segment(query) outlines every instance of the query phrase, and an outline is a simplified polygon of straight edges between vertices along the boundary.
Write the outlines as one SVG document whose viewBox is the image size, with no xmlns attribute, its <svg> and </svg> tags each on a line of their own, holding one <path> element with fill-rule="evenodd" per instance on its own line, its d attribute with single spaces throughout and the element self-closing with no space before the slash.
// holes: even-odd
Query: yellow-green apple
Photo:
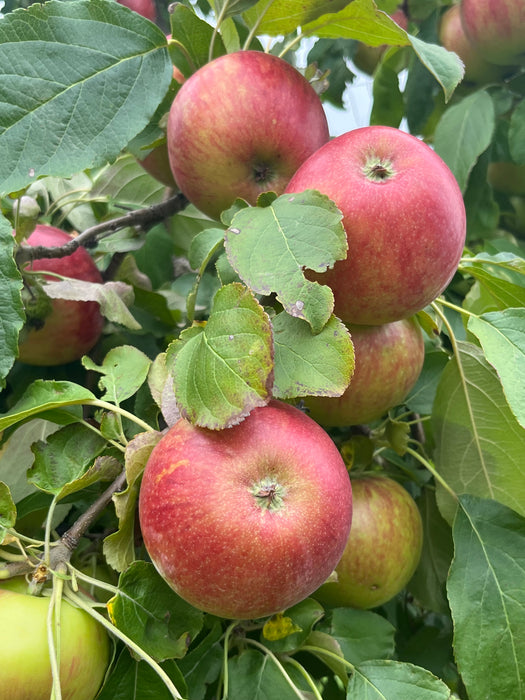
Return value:
<svg viewBox="0 0 525 700">
<path fill-rule="evenodd" d="M 388 47 L 387 45 L 371 46 L 359 41 L 352 59 L 354 65 L 360 70 L 370 75 L 373 74 L 382 56 Z M 399 8 L 390 16 L 405 32 L 408 28 L 408 19 L 403 9 Z"/>
<path fill-rule="evenodd" d="M 519 165 L 509 161 L 494 161 L 489 164 L 487 171 L 487 178 L 490 185 L 497 191 L 512 195 L 525 195 L 525 165 Z"/>
<path fill-rule="evenodd" d="M 253 205 L 262 192 L 273 191 L 280 195 L 296 169 L 329 138 L 328 124 L 320 98 L 303 75 L 283 59 L 263 52 L 250 50 L 236 52 L 219 57 L 206 64 L 186 80 L 174 99 L 169 114 L 167 134 L 169 156 L 174 178 L 182 192 L 197 208 L 215 219 L 240 196 Z"/>
<path fill-rule="evenodd" d="M 336 607 L 345 606 L 365 609 L 379 606 L 393 598 L 406 586 L 416 569 L 420 559 L 423 539 L 422 520 L 416 503 L 404 487 L 389 477 L 376 473 L 352 478 L 353 498 L 353 517 L 351 531 L 343 554 L 335 569 L 336 580 L 329 580 L 312 596 L 324 604 Z"/>
<path fill-rule="evenodd" d="M 309 411 L 309 415 L 322 425 L 326 427 L 355 425 L 370 422 L 380 417 L 391 408 L 402 403 L 418 379 L 424 361 L 424 344 L 421 328 L 414 318 L 402 320 L 379 326 L 349 326 L 355 353 L 355 370 L 349 386 L 340 397 L 306 397 L 303 402 Z"/>
<path fill-rule="evenodd" d="M 505 68 L 489 62 L 485 59 L 484 54 L 475 47 L 468 38 L 462 25 L 459 5 L 455 4 L 449 7 L 444 13 L 441 18 L 439 30 L 439 41 L 448 50 L 457 54 L 464 64 L 464 82 L 477 85 L 500 81 L 504 77 Z"/>
<path fill-rule="evenodd" d="M 2 661 L 2 669 L 0 673 L 0 698 L 7 700 L 50 700 L 52 680 L 46 623 L 50 601 L 49 597 L 27 595 L 27 584 L 24 579 L 16 578 L 0 583 L 0 624 L 3 631 L 0 640 L 0 657 Z M 75 607 L 66 600 L 62 600 L 60 615 L 60 675 L 62 700 L 94 700 L 101 685 L 109 662 L 110 643 L 104 628 L 86 612 Z"/>
<path fill-rule="evenodd" d="M 324 581 L 336 565 L 344 549 L 351 524 L 352 502 L 350 479 L 340 453 L 329 436 L 318 424 L 295 407 L 273 400 L 267 406 L 255 408 L 240 424 L 218 431 L 201 428 L 182 418 L 159 440 L 146 465 L 140 490 L 139 507 L 140 524 L 146 548 L 159 573 L 182 598 L 199 609 L 225 618 L 242 619 L 260 618 L 283 610 L 304 599 Z"/>
<path fill-rule="evenodd" d="M 156 20 L 156 8 L 154 0 L 116 0 L 121 4 L 125 6 L 150 20 L 154 23 Z"/>
<path fill-rule="evenodd" d="M 39 313 L 30 314 L 20 335 L 19 350 L 19 361 L 33 365 L 50 366 L 68 363 L 78 359 L 91 350 L 101 335 L 104 323 L 98 303 L 93 301 L 82 301 L 59 299 L 52 299 L 48 305 L 47 314 L 41 317 Z M 79 247 L 73 254 L 60 258 L 35 259 L 27 268 L 34 272 L 50 272 L 63 276 L 91 282 L 102 283 L 102 277 L 94 261 L 85 248 Z M 31 246 L 59 247 L 71 241 L 71 235 L 63 230 L 39 223 L 24 244 Z M 51 283 L 58 278 L 45 276 L 46 281 Z"/>
<path fill-rule="evenodd" d="M 460 0 L 460 11 L 461 19 L 466 35 L 477 50 L 483 54 L 486 60 L 497 64 L 509 66 L 525 63 L 525 0 Z"/>
<path fill-rule="evenodd" d="M 451 171 L 440 157 L 421 140 L 398 129 L 385 126 L 369 126 L 350 131 L 333 139 L 318 150 L 295 173 L 286 188 L 286 193 L 297 193 L 309 189 L 315 189 L 331 198 L 341 211 L 348 242 L 348 256 L 322 274 L 309 273 L 308 277 L 332 288 L 335 300 L 335 314 L 345 323 L 361 325 L 379 325 L 412 316 L 439 296 L 454 275 L 464 246 L 466 231 L 466 219 L 462 193 Z"/>
</svg>

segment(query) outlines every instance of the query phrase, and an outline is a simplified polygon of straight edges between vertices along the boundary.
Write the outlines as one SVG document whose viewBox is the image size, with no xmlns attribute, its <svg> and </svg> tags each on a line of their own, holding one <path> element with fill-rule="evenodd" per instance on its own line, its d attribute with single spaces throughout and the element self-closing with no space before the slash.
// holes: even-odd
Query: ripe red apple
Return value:
<svg viewBox="0 0 525 700">
<path fill-rule="evenodd" d="M 121 4 L 125 6 L 150 20 L 154 23 L 156 20 L 156 9 L 154 0 L 116 0 Z"/>
<path fill-rule="evenodd" d="M 329 134 L 326 116 L 321 101 L 311 85 L 297 70 L 285 61 L 273 55 L 249 50 L 224 55 L 204 65 L 185 82 L 173 101 L 169 115 L 167 133 L 169 156 L 174 177 L 182 192 L 200 210 L 215 219 L 239 197 L 254 205 L 260 193 L 271 190 L 281 195 L 290 178 L 302 162 L 328 140 Z"/>
<path fill-rule="evenodd" d="M 383 54 L 389 46 L 384 44 L 379 46 L 370 46 L 360 41 L 357 45 L 352 61 L 357 68 L 369 75 L 373 74 Z M 399 8 L 390 16 L 405 32 L 408 28 L 408 19 L 403 9 Z"/>
<path fill-rule="evenodd" d="M 349 326 L 355 353 L 355 370 L 349 386 L 340 397 L 306 397 L 303 402 L 309 410 L 309 415 L 325 427 L 353 425 L 367 423 L 380 417 L 393 407 L 401 404 L 416 382 L 422 368 L 424 357 L 424 345 L 422 333 L 419 325 L 415 319 L 405 319 L 380 326 Z"/>
<path fill-rule="evenodd" d="M 51 311 L 43 320 L 38 318 L 28 322 L 21 333 L 19 347 L 19 361 L 32 365 L 49 366 L 68 363 L 78 359 L 91 350 L 101 335 L 104 323 L 98 303 L 93 302 L 52 299 L 51 304 Z M 33 261 L 29 269 L 36 271 L 48 271 L 72 278 L 93 282 L 102 282 L 101 275 L 92 258 L 85 248 L 80 247 L 71 255 L 62 258 L 38 259 Z M 70 241 L 71 235 L 55 227 L 39 224 L 25 242 L 29 246 L 60 246 Z M 50 283 L 57 278 L 48 277 Z"/>
<path fill-rule="evenodd" d="M 482 84 L 499 81 L 504 77 L 505 69 L 487 61 L 481 51 L 477 50 L 468 38 L 461 22 L 460 7 L 456 4 L 448 8 L 441 17 L 439 32 L 439 41 L 447 50 L 455 52 L 463 62 L 465 67 L 464 79 L 465 83 Z"/>
<path fill-rule="evenodd" d="M 6 700 L 50 700 L 52 681 L 46 627 L 46 621 L 50 598 L 26 594 L 27 584 L 24 579 L 17 578 L 0 583 L 0 626 L 3 632 L 0 638 L 0 657 L 2 661 L 0 676 L 0 697 Z M 66 600 L 61 601 L 60 675 L 63 700 L 93 700 L 96 696 L 105 674 L 109 661 L 109 640 L 104 628 L 87 613 L 73 606 Z"/>
<path fill-rule="evenodd" d="M 445 288 L 455 273 L 464 246 L 466 231 L 465 209 L 461 192 L 452 173 L 440 157 L 421 140 L 400 130 L 385 126 L 370 126 L 353 130 L 335 138 L 323 146 L 300 167 L 287 185 L 286 192 L 295 193 L 314 188 L 330 197 L 342 212 L 349 248 L 347 257 L 323 274 L 307 274 L 310 278 L 332 287 L 335 299 L 335 313 L 343 322 L 361 325 L 379 325 L 411 316 L 434 300 Z"/>
<path fill-rule="evenodd" d="M 423 528 L 420 513 L 414 500 L 405 488 L 392 479 L 383 475 L 367 475 L 352 478 L 353 498 L 353 517 L 351 531 L 343 554 L 335 569 L 337 580 L 324 583 L 313 596 L 322 603 L 335 607 L 344 606 L 359 608 L 369 608 L 376 607 L 390 600 L 404 588 L 414 573 L 420 560 L 423 537 Z"/>
<path fill-rule="evenodd" d="M 521 64 L 525 63 L 525 0 L 461 0 L 460 5 L 461 19 L 466 35 L 478 51 L 482 53 L 487 61 L 506 66 Z"/>
<path fill-rule="evenodd" d="M 159 573 L 178 594 L 195 607 L 225 618 L 244 619 L 264 617 L 285 609 L 304 599 L 324 581 L 336 565 L 343 551 L 351 524 L 352 500 L 350 481 L 340 453 L 326 432 L 297 408 L 272 399 L 268 405 L 254 409 L 245 420 L 231 428 L 217 431 L 200 428 L 182 418 L 164 435 L 154 449 L 144 471 L 139 500 L 140 523 L 146 548 Z"/>
</svg>

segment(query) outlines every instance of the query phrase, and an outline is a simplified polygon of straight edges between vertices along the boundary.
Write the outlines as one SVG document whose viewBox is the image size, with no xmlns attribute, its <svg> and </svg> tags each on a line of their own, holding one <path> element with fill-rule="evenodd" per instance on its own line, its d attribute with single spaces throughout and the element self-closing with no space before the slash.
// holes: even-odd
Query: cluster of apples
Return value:
<svg viewBox="0 0 525 700">
<path fill-rule="evenodd" d="M 348 325 L 355 345 L 356 373 L 343 397 L 306 399 L 311 416 L 277 400 L 253 410 L 243 422 L 219 432 L 201 428 L 181 418 L 160 440 L 147 463 L 142 482 L 139 506 L 141 528 L 147 551 L 163 578 L 185 599 L 200 609 L 227 618 L 259 618 L 286 609 L 314 592 L 323 601 L 366 607 L 378 606 L 399 592 L 413 574 L 421 553 L 422 531 L 418 509 L 407 491 L 387 477 L 374 476 L 353 480 L 353 488 L 341 456 L 324 427 L 372 421 L 403 400 L 420 373 L 424 355 L 422 333 L 413 316 L 440 295 L 454 274 L 464 246 L 466 226 L 463 198 L 452 173 L 430 147 L 409 134 L 389 127 L 365 127 L 331 139 L 321 99 L 302 74 L 282 59 L 259 51 L 240 51 L 212 60 L 185 81 L 174 100 L 168 117 L 167 140 L 171 170 L 179 188 L 197 208 L 214 220 L 240 196 L 254 206 L 260 193 L 270 190 L 280 194 L 315 189 L 330 197 L 341 210 L 348 241 L 348 257 L 321 275 L 305 274 L 333 289 L 336 315 Z M 339 580 L 326 582 L 334 568 Z M 375 565 L 366 571 L 363 556 Z"/>
</svg>

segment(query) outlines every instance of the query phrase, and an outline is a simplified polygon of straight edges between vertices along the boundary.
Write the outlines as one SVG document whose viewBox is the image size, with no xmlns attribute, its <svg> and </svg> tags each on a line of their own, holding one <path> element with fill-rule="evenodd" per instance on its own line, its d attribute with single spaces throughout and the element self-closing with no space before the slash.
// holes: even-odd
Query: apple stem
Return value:
<svg viewBox="0 0 525 700">
<path fill-rule="evenodd" d="M 285 660 L 288 664 L 293 665 L 304 678 L 311 689 L 314 696 L 316 700 L 323 700 L 321 695 L 311 676 L 302 665 L 296 659 L 292 657 L 287 655 Z"/>
<path fill-rule="evenodd" d="M 351 672 L 355 672 L 355 666 L 345 658 L 336 654 L 336 653 L 330 651 L 323 648 L 307 645 L 301 647 L 301 651 L 308 651 L 315 655 L 324 655 L 348 667 Z"/>
<path fill-rule="evenodd" d="M 270 8 L 274 1 L 275 0 L 269 0 L 269 1 L 262 11 L 258 16 L 257 19 L 249 32 L 242 48 L 242 50 L 247 50 L 250 46 L 252 41 L 256 35 L 259 27 L 267 12 Z"/>
<path fill-rule="evenodd" d="M 275 654 L 262 644 L 251 638 L 246 638 L 245 642 L 259 649 L 271 659 L 277 667 L 285 680 L 300 700 L 304 700 L 304 695 L 297 687 Z"/>
<path fill-rule="evenodd" d="M 443 487 L 456 501 L 459 497 L 450 486 L 437 471 L 430 461 L 426 459 L 415 450 L 407 446 L 405 451 L 412 456 L 422 464 Z"/>
<path fill-rule="evenodd" d="M 228 654 L 229 654 L 229 641 L 232 633 L 235 628 L 239 623 L 239 621 L 235 620 L 228 626 L 225 632 L 224 637 L 223 662 L 223 685 L 222 700 L 227 700 L 228 697 L 229 687 Z"/>
</svg>

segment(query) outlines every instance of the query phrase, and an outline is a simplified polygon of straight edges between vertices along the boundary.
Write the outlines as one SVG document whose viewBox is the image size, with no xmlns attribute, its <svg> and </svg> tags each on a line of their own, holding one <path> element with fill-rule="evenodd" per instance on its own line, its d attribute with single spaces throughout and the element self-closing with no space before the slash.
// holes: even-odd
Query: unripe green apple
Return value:
<svg viewBox="0 0 525 700">
<path fill-rule="evenodd" d="M 346 426 L 367 423 L 379 418 L 392 408 L 402 403 L 418 379 L 424 360 L 424 345 L 422 333 L 419 325 L 415 319 L 404 319 L 399 321 L 379 326 L 349 326 L 355 353 L 355 371 L 348 387 L 340 397 L 304 397 L 304 404 L 309 410 L 310 416 L 325 427 Z"/>
<path fill-rule="evenodd" d="M 60 299 L 50 299 L 41 298 L 39 302 L 47 303 L 46 313 L 40 314 L 38 307 L 22 331 L 19 344 L 19 360 L 27 364 L 42 366 L 50 366 L 68 363 L 78 359 L 90 351 L 101 335 L 104 323 L 98 303 L 93 301 L 80 301 Z M 31 271 L 53 272 L 71 278 L 93 282 L 102 283 L 102 277 L 92 258 L 84 247 L 79 247 L 73 254 L 60 258 L 36 259 L 28 266 Z M 71 235 L 55 227 L 39 224 L 24 244 L 31 246 L 39 246 L 54 247 L 63 245 L 71 240 Z M 48 281 L 52 283 L 57 278 L 49 277 Z"/>
<path fill-rule="evenodd" d="M 49 700 L 52 686 L 52 678 L 49 655 L 46 623 L 50 598 L 27 595 L 27 584 L 24 579 L 17 578 L 0 583 L 0 657 L 1 661 L 0 682 L 0 699 L 5 700 Z M 86 612 L 75 607 L 66 600 L 61 600 L 60 673 L 62 700 L 94 700 L 101 685 L 109 662 L 109 638 L 103 627 Z"/>
<path fill-rule="evenodd" d="M 404 588 L 414 573 L 420 560 L 423 538 L 422 520 L 417 505 L 406 489 L 388 476 L 370 474 L 352 478 L 353 498 L 352 526 L 344 552 L 335 569 L 337 580 L 327 582 L 312 595 L 321 602 L 334 607 L 345 606 L 366 609 L 376 607 L 390 600 Z"/>
</svg>

